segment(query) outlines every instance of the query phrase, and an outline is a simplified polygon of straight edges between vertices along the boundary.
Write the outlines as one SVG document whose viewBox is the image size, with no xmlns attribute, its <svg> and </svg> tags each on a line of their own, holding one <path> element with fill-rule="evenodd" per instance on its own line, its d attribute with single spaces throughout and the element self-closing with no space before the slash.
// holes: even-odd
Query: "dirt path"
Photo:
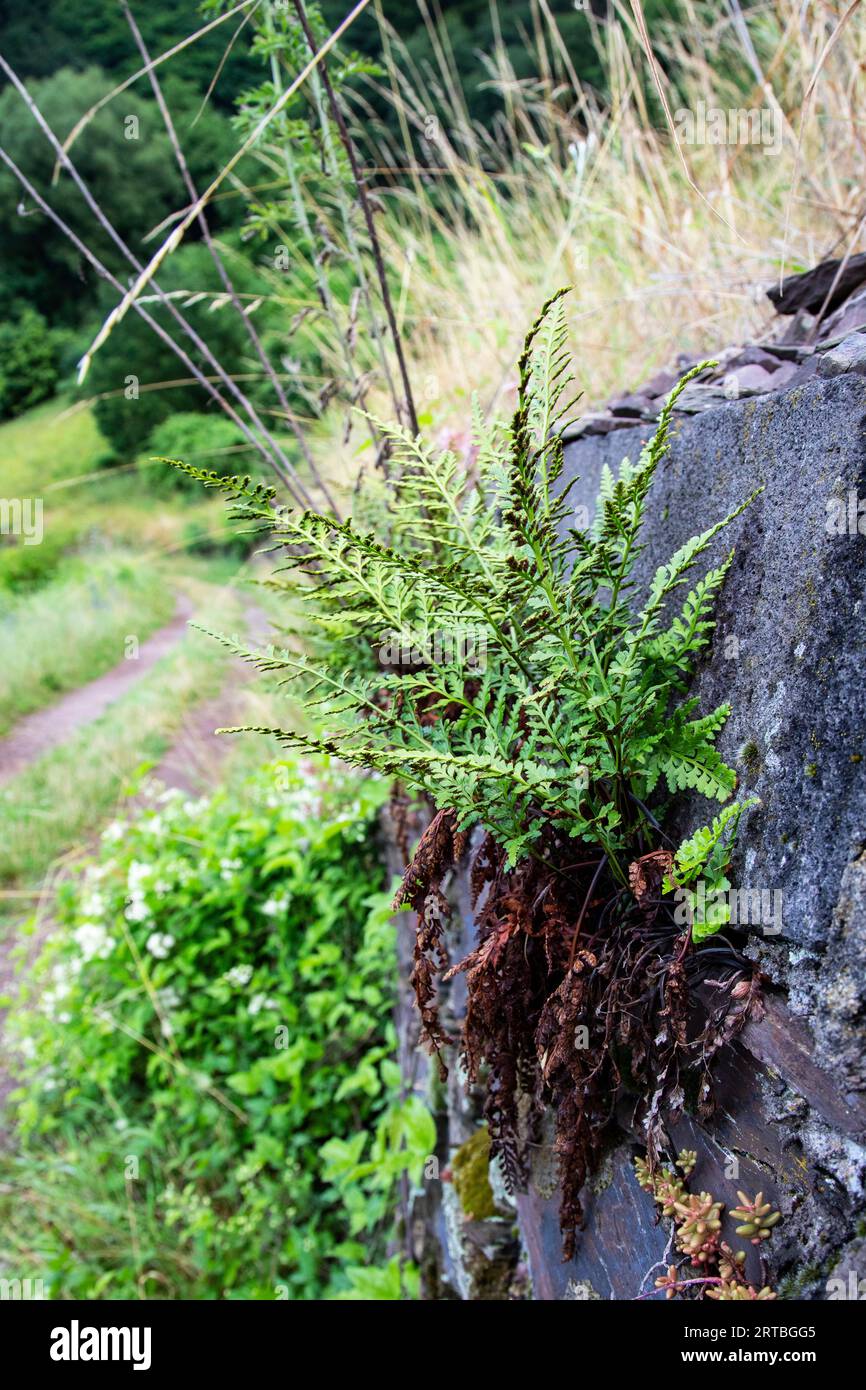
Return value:
<svg viewBox="0 0 866 1390">
<path fill-rule="evenodd" d="M 169 788 L 176 788 L 191 794 L 200 794 L 214 786 L 222 763 L 231 750 L 231 738 L 215 736 L 215 729 L 235 724 L 241 716 L 244 686 L 257 674 L 253 665 L 236 660 L 229 666 L 224 686 L 218 695 L 190 709 L 185 716 L 182 727 L 172 746 L 153 770 L 152 777 Z M 245 602 L 244 609 L 245 641 L 253 649 L 264 646 L 271 640 L 271 630 L 267 617 L 255 603 Z"/>
<path fill-rule="evenodd" d="M 235 723 L 241 715 L 244 687 L 255 674 L 255 668 L 238 660 L 230 664 L 225 683 L 218 695 L 188 710 L 176 739 L 152 773 L 152 777 L 165 786 L 198 795 L 214 787 L 222 764 L 231 747 L 229 738 L 216 738 L 214 729 Z M 185 601 L 179 604 L 175 620 L 148 639 L 136 663 L 126 663 L 53 705 L 51 714 L 69 705 L 70 713 L 65 719 L 63 737 L 69 737 L 75 730 L 98 716 L 135 681 L 125 680 L 127 664 L 135 667 L 134 675 L 143 675 L 183 637 L 190 612 Z M 251 647 L 265 646 L 270 639 L 270 627 L 267 617 L 255 603 L 247 602 L 244 607 L 245 637 Z M 17 971 L 10 954 L 17 935 L 12 930 L 0 939 L 0 994 L 14 995 Z M 2 1056 L 4 1009 L 0 1011 L 0 1110 L 9 1092 L 16 1083 L 9 1059 Z M 15 771 L 21 771 L 28 761 L 62 740 L 51 736 L 41 743 L 35 736 L 19 745 L 23 755 Z M 50 913 L 46 913 L 29 943 L 28 962 L 32 962 L 52 925 Z M 5 746 L 17 738 L 24 725 L 36 725 L 39 715 L 30 716 L 0 743 L 0 783 L 6 774 Z M 44 901 L 49 900 L 55 887 L 53 871 L 44 884 Z M 0 1148 L 8 1146 L 10 1136 L 5 1125 L 0 1121 Z M 134 799 L 125 803 L 124 814 L 128 815 L 145 802 Z M 77 700 L 96 690 L 95 698 Z M 29 757 L 22 751 L 29 746 Z"/>
<path fill-rule="evenodd" d="M 188 598 L 180 597 L 172 621 L 151 635 L 141 646 L 137 660 L 124 660 L 102 676 L 71 692 L 46 708 L 24 717 L 0 742 L 0 786 L 12 779 L 42 755 L 70 738 L 79 728 L 96 720 L 142 678 L 184 638 L 194 607 Z"/>
</svg>

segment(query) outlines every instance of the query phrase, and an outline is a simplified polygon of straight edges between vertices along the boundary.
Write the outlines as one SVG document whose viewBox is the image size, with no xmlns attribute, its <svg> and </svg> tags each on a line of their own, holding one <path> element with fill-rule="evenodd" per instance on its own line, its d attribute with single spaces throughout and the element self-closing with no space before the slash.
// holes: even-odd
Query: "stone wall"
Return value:
<svg viewBox="0 0 866 1390">
<path fill-rule="evenodd" d="M 783 1210 L 783 1221 L 767 1252 L 768 1272 L 785 1297 L 826 1299 L 829 1277 L 866 1276 L 866 1063 L 862 1054 L 866 968 L 866 536 L 857 533 L 856 501 L 866 497 L 866 378 L 844 371 L 769 396 L 725 403 L 696 416 L 678 418 L 672 447 L 653 484 L 637 578 L 642 584 L 685 540 L 723 516 L 759 485 L 766 490 L 715 544 L 710 562 L 735 544 L 735 558 L 720 600 L 714 644 L 693 685 L 705 711 L 726 700 L 734 707 L 719 748 L 739 773 L 742 793 L 761 798 L 742 826 L 730 878 L 739 887 L 765 890 L 782 910 L 749 926 L 750 949 L 774 984 L 763 1021 L 751 1024 L 717 1069 L 719 1109 L 707 1127 L 687 1118 L 672 1127 L 671 1138 L 700 1155 L 691 1185 L 736 1205 L 736 1190 L 761 1191 Z M 630 1165 L 639 1141 L 624 1110 L 620 1132 L 586 1194 L 587 1221 L 573 1262 L 561 1263 L 555 1172 L 547 1142 L 535 1153 L 531 1186 L 512 1206 L 492 1172 L 495 1215 L 478 1220 L 461 1208 L 447 1165 L 415 1200 L 411 1233 L 432 1297 L 634 1298 L 667 1245 L 668 1231 L 654 1224 L 654 1203 L 637 1187 Z M 592 513 L 602 468 L 636 456 L 654 427 L 649 423 L 577 440 L 567 448 L 567 481 L 578 475 L 570 500 Z M 445 1165 L 478 1128 L 478 1098 L 464 1095 L 455 1063 L 445 1090 L 431 1084 L 440 1119 L 441 1160 Z M 407 1084 L 430 1096 L 430 1072 L 414 1047 L 415 1016 L 405 1000 L 400 1023 Z M 463 874 L 455 882 L 454 957 L 472 944 L 472 915 Z M 706 801 L 682 798 L 675 832 L 688 832 L 708 818 Z M 459 1022 L 463 985 L 458 979 L 447 998 L 447 1010 Z M 850 516 L 854 528 L 838 535 L 832 523 Z M 412 924 L 401 925 L 405 965 Z M 756 1254 L 750 1253 L 752 1276 L 761 1277 Z"/>
</svg>

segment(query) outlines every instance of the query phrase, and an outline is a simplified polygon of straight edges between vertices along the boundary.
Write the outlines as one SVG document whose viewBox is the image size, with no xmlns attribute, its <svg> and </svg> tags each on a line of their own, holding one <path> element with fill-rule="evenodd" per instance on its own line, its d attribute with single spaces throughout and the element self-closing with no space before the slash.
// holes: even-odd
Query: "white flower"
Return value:
<svg viewBox="0 0 866 1390">
<path fill-rule="evenodd" d="M 171 986 L 167 986 L 157 991 L 157 996 L 162 1007 L 167 1010 L 177 1009 L 181 1002 L 181 997 L 177 989 Z"/>
<path fill-rule="evenodd" d="M 174 1033 L 174 1028 L 170 1020 L 166 1019 L 162 1019 L 160 1023 L 161 1033 L 167 1038 L 171 1038 Z"/>
<path fill-rule="evenodd" d="M 123 822 L 115 820 L 108 825 L 102 833 L 101 840 L 111 843 L 120 842 L 126 833 L 126 826 Z"/>
<path fill-rule="evenodd" d="M 266 915 L 272 917 L 276 917 L 282 914 L 286 911 L 288 904 L 288 900 L 285 896 L 278 898 L 270 898 L 262 905 L 260 910 Z"/>
<path fill-rule="evenodd" d="M 57 961 L 52 968 L 52 977 L 56 985 L 66 987 L 65 992 L 68 992 L 70 982 L 75 979 L 80 972 L 82 963 L 79 956 Z"/>
<path fill-rule="evenodd" d="M 62 981 L 57 983 L 53 989 L 48 989 L 43 992 L 42 999 L 42 1004 L 45 1011 L 49 1016 L 53 1014 L 55 1005 L 67 997 L 70 991 L 70 985 Z M 62 1017 L 59 1021 L 63 1022 Z"/>
<path fill-rule="evenodd" d="M 132 923 L 138 923 L 146 921 L 152 916 L 151 911 L 141 894 L 137 892 L 129 901 L 124 913 L 126 920 Z"/>
<path fill-rule="evenodd" d="M 115 1121 L 114 1126 L 115 1130 L 122 1132 L 128 1128 L 128 1122 L 124 1117 L 120 1117 Z"/>
<path fill-rule="evenodd" d="M 95 923 L 85 922 L 72 933 L 74 939 L 78 946 L 85 961 L 89 960 L 95 957 L 106 958 L 111 952 L 114 946 L 114 941 L 108 935 L 104 927 Z"/>
<path fill-rule="evenodd" d="M 155 959 L 165 959 L 175 943 L 174 937 L 167 933 L 153 932 L 146 941 L 146 949 Z"/>
<path fill-rule="evenodd" d="M 233 859 L 229 858 L 224 858 L 220 860 L 221 879 L 229 883 L 239 869 L 240 870 L 243 866 L 242 860 L 238 858 Z"/>
<path fill-rule="evenodd" d="M 151 875 L 151 870 L 149 865 L 138 861 L 132 861 L 128 867 L 127 878 L 128 887 L 130 894 L 134 896 L 140 893 L 142 886 Z"/>
<path fill-rule="evenodd" d="M 97 890 L 93 890 L 88 894 L 82 898 L 81 907 L 82 912 L 88 917 L 98 917 L 102 916 L 105 910 L 105 900 L 103 894 Z"/>
<path fill-rule="evenodd" d="M 233 986 L 238 987 L 244 987 L 248 985 L 253 975 L 253 965 L 243 963 L 233 967 L 223 975 L 223 979 Z"/>
<path fill-rule="evenodd" d="M 273 1010 L 279 1007 L 276 1001 L 272 1000 L 265 993 L 256 993 L 251 997 L 248 1007 L 248 1011 L 250 1015 L 255 1015 L 263 1009 Z"/>
</svg>

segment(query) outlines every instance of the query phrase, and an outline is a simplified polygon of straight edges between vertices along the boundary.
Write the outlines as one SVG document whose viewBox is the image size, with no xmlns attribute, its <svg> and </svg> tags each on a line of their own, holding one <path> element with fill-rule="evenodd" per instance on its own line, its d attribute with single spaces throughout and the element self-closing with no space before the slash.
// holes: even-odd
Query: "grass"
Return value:
<svg viewBox="0 0 866 1390">
<path fill-rule="evenodd" d="M 22 716 L 104 673 L 124 657 L 124 638 L 134 635 L 140 642 L 173 615 L 176 593 L 186 574 L 223 581 L 237 569 L 238 559 L 220 553 L 220 543 L 227 535 L 224 509 L 218 500 L 200 493 L 150 491 L 137 468 L 102 468 L 107 449 L 88 406 L 74 406 L 62 396 L 0 426 L 0 465 L 4 497 L 40 497 L 43 502 L 43 538 L 40 544 L 0 543 L 0 633 L 5 657 L 0 672 L 0 738 Z"/>
<path fill-rule="evenodd" d="M 171 617 L 176 603 L 173 588 L 160 567 L 143 565 L 138 557 L 122 552 L 108 552 L 68 561 L 56 578 L 32 593 L 11 597 L 0 612 L 0 638 L 5 656 L 0 675 L 0 737 L 21 717 L 46 705 L 63 693 L 98 677 L 123 659 L 126 638 L 134 635 L 140 642 Z"/>
<path fill-rule="evenodd" d="M 210 532 L 221 528 L 222 508 L 215 499 L 196 493 L 149 491 L 136 465 L 106 467 L 109 452 L 88 404 L 73 404 L 66 396 L 60 396 L 0 426 L 0 465 L 3 497 L 38 497 L 43 499 L 45 543 L 50 544 L 53 533 L 59 533 L 71 548 L 107 542 L 137 550 L 148 556 L 182 552 L 191 526 Z"/>
<path fill-rule="evenodd" d="M 94 828 L 106 819 L 147 768 L 157 762 L 181 729 L 185 713 L 197 703 L 216 694 L 224 682 L 228 658 L 226 651 L 202 633 L 192 631 L 179 646 L 98 720 L 80 729 L 72 738 L 42 757 L 0 789 L 0 812 L 5 830 L 0 848 L 0 886 L 21 891 L 32 887 L 60 855 L 85 845 Z M 234 632 L 239 624 L 235 598 L 220 598 L 205 604 L 198 614 L 208 625 Z M 20 912 L 21 899 L 6 898 L 7 912 Z"/>
<path fill-rule="evenodd" d="M 99 431 L 91 410 L 85 409 L 64 415 L 68 402 L 60 396 L 0 425 L 0 455 L 2 459 L 4 496 L 44 495 L 45 490 L 64 482 L 71 476 L 97 470 L 101 460 L 107 457 L 107 445 Z"/>
<path fill-rule="evenodd" d="M 769 0 L 736 16 L 740 8 L 683 0 L 681 23 L 654 26 L 652 37 L 670 110 L 769 108 L 778 127 L 778 147 L 772 154 L 755 144 L 691 145 L 676 141 L 665 118 L 629 2 L 614 0 L 609 23 L 593 25 L 607 90 L 595 95 L 575 74 L 544 0 L 540 0 L 534 40 L 541 79 L 519 82 L 503 49 L 478 57 L 479 76 L 504 93 L 503 118 L 488 126 L 470 121 L 448 46 L 438 42 L 432 22 L 429 64 L 417 69 L 376 6 L 388 40 L 386 72 L 378 91 L 398 110 L 417 163 L 436 165 L 436 175 L 395 175 L 379 196 L 389 209 L 380 222 L 406 335 L 419 411 L 444 444 L 466 450 L 470 395 L 477 392 L 484 410 L 507 416 L 514 404 L 515 362 L 523 335 L 545 297 L 564 284 L 574 285 L 568 311 L 576 375 L 588 409 L 622 390 L 632 390 L 681 352 L 704 356 L 762 335 L 777 320 L 763 290 L 786 275 L 826 257 L 864 250 L 860 168 L 866 119 L 866 88 L 859 78 L 866 58 L 866 27 L 855 17 L 820 64 L 821 54 L 847 6 L 840 0 L 802 6 L 798 0 Z M 332 416 L 320 429 L 316 453 L 350 484 L 369 452 L 357 432 L 348 448 L 340 436 L 343 422 Z M 378 165 L 394 169 L 407 160 L 383 138 Z M 356 118 L 369 133 L 376 115 L 360 98 Z M 439 116 L 439 136 L 433 145 L 423 139 L 431 111 Z M 382 394 L 372 405 L 380 415 L 392 413 Z M 814 94 L 804 101 L 816 71 Z"/>
</svg>

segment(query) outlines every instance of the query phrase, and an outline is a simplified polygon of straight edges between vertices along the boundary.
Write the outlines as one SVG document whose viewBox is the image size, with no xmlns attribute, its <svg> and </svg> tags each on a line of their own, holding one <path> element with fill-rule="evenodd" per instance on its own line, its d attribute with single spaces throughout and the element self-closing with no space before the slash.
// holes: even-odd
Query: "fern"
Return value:
<svg viewBox="0 0 866 1390">
<path fill-rule="evenodd" d="M 726 874 L 730 861 L 740 819 L 746 810 L 759 803 L 756 797 L 728 805 L 709 824 L 698 829 L 680 845 L 674 857 L 674 865 L 664 884 L 665 892 L 678 891 L 686 902 L 693 941 L 699 942 L 717 931 L 730 920 L 730 906 L 723 900 L 731 886 Z M 700 895 L 692 886 L 700 880 L 703 890 Z"/>
<path fill-rule="evenodd" d="M 506 851 L 510 865 L 535 852 L 546 825 L 600 846 L 619 885 L 628 884 L 628 864 L 653 835 L 654 820 L 643 803 L 662 785 L 669 794 L 688 789 L 724 804 L 737 784 L 714 744 L 729 712 L 726 705 L 702 717 L 680 696 L 713 629 L 712 610 L 732 556 L 697 580 L 673 616 L 668 604 L 714 539 L 752 499 L 681 548 L 656 574 L 641 608 L 634 601 L 633 565 L 641 552 L 646 497 L 669 444 L 672 404 L 696 368 L 675 388 L 639 461 L 603 475 L 597 515 L 590 528 L 573 528 L 563 470 L 562 427 L 572 400 L 562 293 L 548 302 L 526 339 L 519 365 L 517 405 L 510 425 L 489 424 L 473 409 L 474 468 L 466 470 L 451 452 L 437 454 L 403 430 L 377 425 L 390 441 L 391 473 L 372 504 L 361 493 L 352 520 L 275 508 L 274 493 L 243 478 L 224 478 L 181 464 L 175 465 L 227 495 L 234 515 L 252 528 L 270 531 L 283 559 L 272 583 L 292 600 L 304 651 L 246 655 L 287 682 L 316 712 L 320 734 L 272 730 L 289 746 L 334 754 L 353 766 L 365 766 L 427 794 L 439 809 L 455 812 L 459 830 L 481 823 Z M 475 662 L 458 640 L 431 657 L 431 638 L 470 632 Z"/>
</svg>

